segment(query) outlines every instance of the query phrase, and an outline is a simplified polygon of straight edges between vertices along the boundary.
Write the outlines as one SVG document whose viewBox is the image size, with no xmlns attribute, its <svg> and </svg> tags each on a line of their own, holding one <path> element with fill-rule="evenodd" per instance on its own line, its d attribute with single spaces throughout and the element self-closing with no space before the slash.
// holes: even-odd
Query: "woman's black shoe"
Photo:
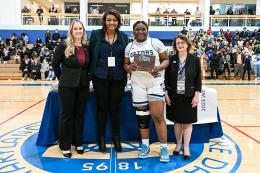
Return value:
<svg viewBox="0 0 260 173">
<path fill-rule="evenodd" d="M 184 155 L 183 158 L 184 160 L 188 160 L 192 157 L 189 155 Z"/>
<path fill-rule="evenodd" d="M 113 139 L 115 151 L 118 152 L 122 152 L 121 142 L 120 141 L 120 137 L 119 136 L 115 136 Z"/>
<path fill-rule="evenodd" d="M 107 152 L 107 150 L 105 142 L 105 138 L 103 137 L 102 136 L 99 140 L 99 151 L 103 153 Z"/>
<path fill-rule="evenodd" d="M 181 150 L 177 151 L 174 150 L 173 152 L 173 156 L 176 156 L 180 154 Z"/>
<path fill-rule="evenodd" d="M 84 153 L 84 149 L 83 146 L 82 146 L 75 147 L 76 150 L 78 154 L 83 154 Z"/>
<path fill-rule="evenodd" d="M 73 157 L 72 156 L 71 151 L 69 150 L 61 150 L 64 157 L 69 158 Z"/>
</svg>

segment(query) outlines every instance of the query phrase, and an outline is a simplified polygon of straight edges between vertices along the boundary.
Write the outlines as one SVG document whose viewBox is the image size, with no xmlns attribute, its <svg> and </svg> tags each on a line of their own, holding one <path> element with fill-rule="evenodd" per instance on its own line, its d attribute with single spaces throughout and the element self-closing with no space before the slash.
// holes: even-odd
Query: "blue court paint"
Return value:
<svg viewBox="0 0 260 173">
<path fill-rule="evenodd" d="M 21 148 L 21 153 L 23 158 L 28 162 L 34 166 L 49 172 L 71 172 L 73 169 L 73 172 L 119 172 L 130 173 L 134 172 L 147 173 L 154 173 L 171 171 L 185 166 L 191 163 L 199 157 L 202 153 L 204 148 L 204 144 L 191 144 L 191 148 L 192 158 L 187 161 L 183 160 L 182 155 L 178 156 L 170 156 L 171 161 L 168 163 L 160 163 L 159 157 L 151 157 L 147 159 L 140 159 L 136 158 L 132 159 L 121 159 L 117 158 L 116 153 L 113 149 L 108 148 L 110 153 L 110 159 L 70 159 L 52 158 L 42 157 L 42 154 L 46 151 L 48 147 L 37 146 L 35 145 L 37 137 L 37 134 L 33 134 L 29 139 L 25 141 Z M 125 143 L 131 148 L 123 148 L 123 152 L 136 151 L 138 148 L 130 143 Z M 98 149 L 88 148 L 88 149 L 96 151 Z M 87 144 L 83 146 L 87 149 Z"/>
<path fill-rule="evenodd" d="M 238 169 L 241 163 L 242 158 L 242 154 L 240 149 L 236 142 L 231 138 L 227 135 L 225 133 L 224 136 L 230 140 L 233 144 L 235 147 L 237 152 L 237 156 L 236 163 L 230 172 L 231 173 L 235 173 Z"/>
<path fill-rule="evenodd" d="M 173 171 L 179 168 L 184 169 L 184 172 L 191 172 L 203 169 L 207 170 L 207 167 L 197 160 L 198 157 L 210 158 L 210 154 L 205 156 L 201 155 L 204 151 L 204 144 L 191 144 L 190 148 L 192 155 L 192 159 L 187 161 L 183 160 L 182 155 L 178 156 L 170 156 L 170 163 L 160 163 L 158 157 L 150 158 L 142 160 L 136 158 L 118 159 L 114 149 L 108 148 L 108 153 L 110 153 L 110 159 L 72 159 L 52 158 L 42 157 L 42 155 L 49 147 L 36 146 L 37 132 L 39 130 L 40 122 L 37 122 L 15 129 L 0 136 L 0 159 L 7 161 L 4 163 L 0 163 L 0 170 L 5 172 L 3 164 L 7 165 L 11 168 L 17 171 L 21 170 L 24 172 L 32 172 L 26 165 L 23 165 L 17 157 L 16 159 L 17 154 L 14 153 L 14 150 L 17 146 L 10 145 L 18 142 L 21 146 L 20 151 L 21 156 L 31 165 L 43 170 L 51 172 L 90 172 L 124 172 L 128 173 L 132 172 L 153 173 Z M 231 153 L 237 158 L 234 157 L 235 161 L 228 172 L 235 173 L 238 169 L 241 163 L 242 155 L 239 146 L 230 137 L 225 134 L 224 136 L 228 143 L 232 143 L 235 153 Z M 139 148 L 131 143 L 124 143 L 130 147 L 128 148 L 123 148 L 123 152 L 135 151 Z M 97 151 L 96 145 L 88 148 L 88 145 L 84 145 L 85 148 L 92 151 Z M 225 165 L 222 166 L 210 165 L 212 168 L 217 169 L 221 172 L 221 170 Z M 217 160 L 212 158 L 210 160 L 220 162 L 228 162 L 225 160 Z M 212 148 L 217 146 L 213 143 Z"/>
</svg>

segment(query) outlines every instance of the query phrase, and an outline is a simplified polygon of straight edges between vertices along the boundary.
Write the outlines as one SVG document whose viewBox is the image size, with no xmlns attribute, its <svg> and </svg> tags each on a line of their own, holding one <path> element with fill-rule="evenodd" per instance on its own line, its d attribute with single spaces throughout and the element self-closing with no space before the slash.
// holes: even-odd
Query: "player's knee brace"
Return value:
<svg viewBox="0 0 260 173">
<path fill-rule="evenodd" d="M 149 109 L 141 110 L 136 109 L 136 114 L 138 125 L 140 129 L 148 129 L 149 127 L 151 117 Z"/>
</svg>

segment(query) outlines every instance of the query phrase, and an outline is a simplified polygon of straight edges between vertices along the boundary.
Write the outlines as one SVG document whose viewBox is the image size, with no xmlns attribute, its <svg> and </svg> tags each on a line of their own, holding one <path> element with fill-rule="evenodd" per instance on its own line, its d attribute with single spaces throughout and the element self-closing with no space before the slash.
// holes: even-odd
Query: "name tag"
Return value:
<svg viewBox="0 0 260 173">
<path fill-rule="evenodd" d="M 185 81 L 177 81 L 177 90 L 178 94 L 180 92 L 185 92 Z"/>
<path fill-rule="evenodd" d="M 115 57 L 108 57 L 108 67 L 115 67 Z"/>
</svg>

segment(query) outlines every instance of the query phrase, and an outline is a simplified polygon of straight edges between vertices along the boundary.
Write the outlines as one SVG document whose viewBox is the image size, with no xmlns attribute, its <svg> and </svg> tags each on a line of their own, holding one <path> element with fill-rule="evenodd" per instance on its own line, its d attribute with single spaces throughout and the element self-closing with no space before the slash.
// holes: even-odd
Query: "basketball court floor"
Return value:
<svg viewBox="0 0 260 173">
<path fill-rule="evenodd" d="M 43 113 L 47 96 L 52 82 L 8 81 L 0 81 L 0 82 L 0 172 L 20 172 L 25 173 L 34 172 L 38 173 L 43 172 L 71 173 L 80 172 L 99 172 L 103 173 L 116 172 L 142 172 L 157 173 L 161 172 L 210 173 L 216 172 L 225 173 L 227 172 L 254 173 L 260 172 L 260 82 L 234 81 L 205 81 L 204 84 L 208 87 L 216 89 L 218 94 L 218 104 L 224 135 L 223 137 L 211 140 L 210 143 L 198 144 L 191 144 L 192 159 L 188 161 L 184 161 L 181 156 L 170 156 L 170 163 L 160 163 L 158 154 L 159 146 L 156 142 L 151 145 L 153 152 L 150 158 L 143 160 L 136 159 L 138 145 L 135 143 L 123 143 L 124 148 L 122 153 L 116 154 L 111 144 L 107 144 L 110 149 L 108 153 L 102 154 L 95 152 L 97 148 L 95 144 L 90 144 L 83 155 L 79 156 L 74 154 L 72 159 L 64 159 L 56 146 L 44 147 L 36 146 L 35 144 Z M 169 143 L 169 151 L 171 154 L 176 144 Z M 92 149 L 94 150 L 88 153 Z"/>
</svg>

